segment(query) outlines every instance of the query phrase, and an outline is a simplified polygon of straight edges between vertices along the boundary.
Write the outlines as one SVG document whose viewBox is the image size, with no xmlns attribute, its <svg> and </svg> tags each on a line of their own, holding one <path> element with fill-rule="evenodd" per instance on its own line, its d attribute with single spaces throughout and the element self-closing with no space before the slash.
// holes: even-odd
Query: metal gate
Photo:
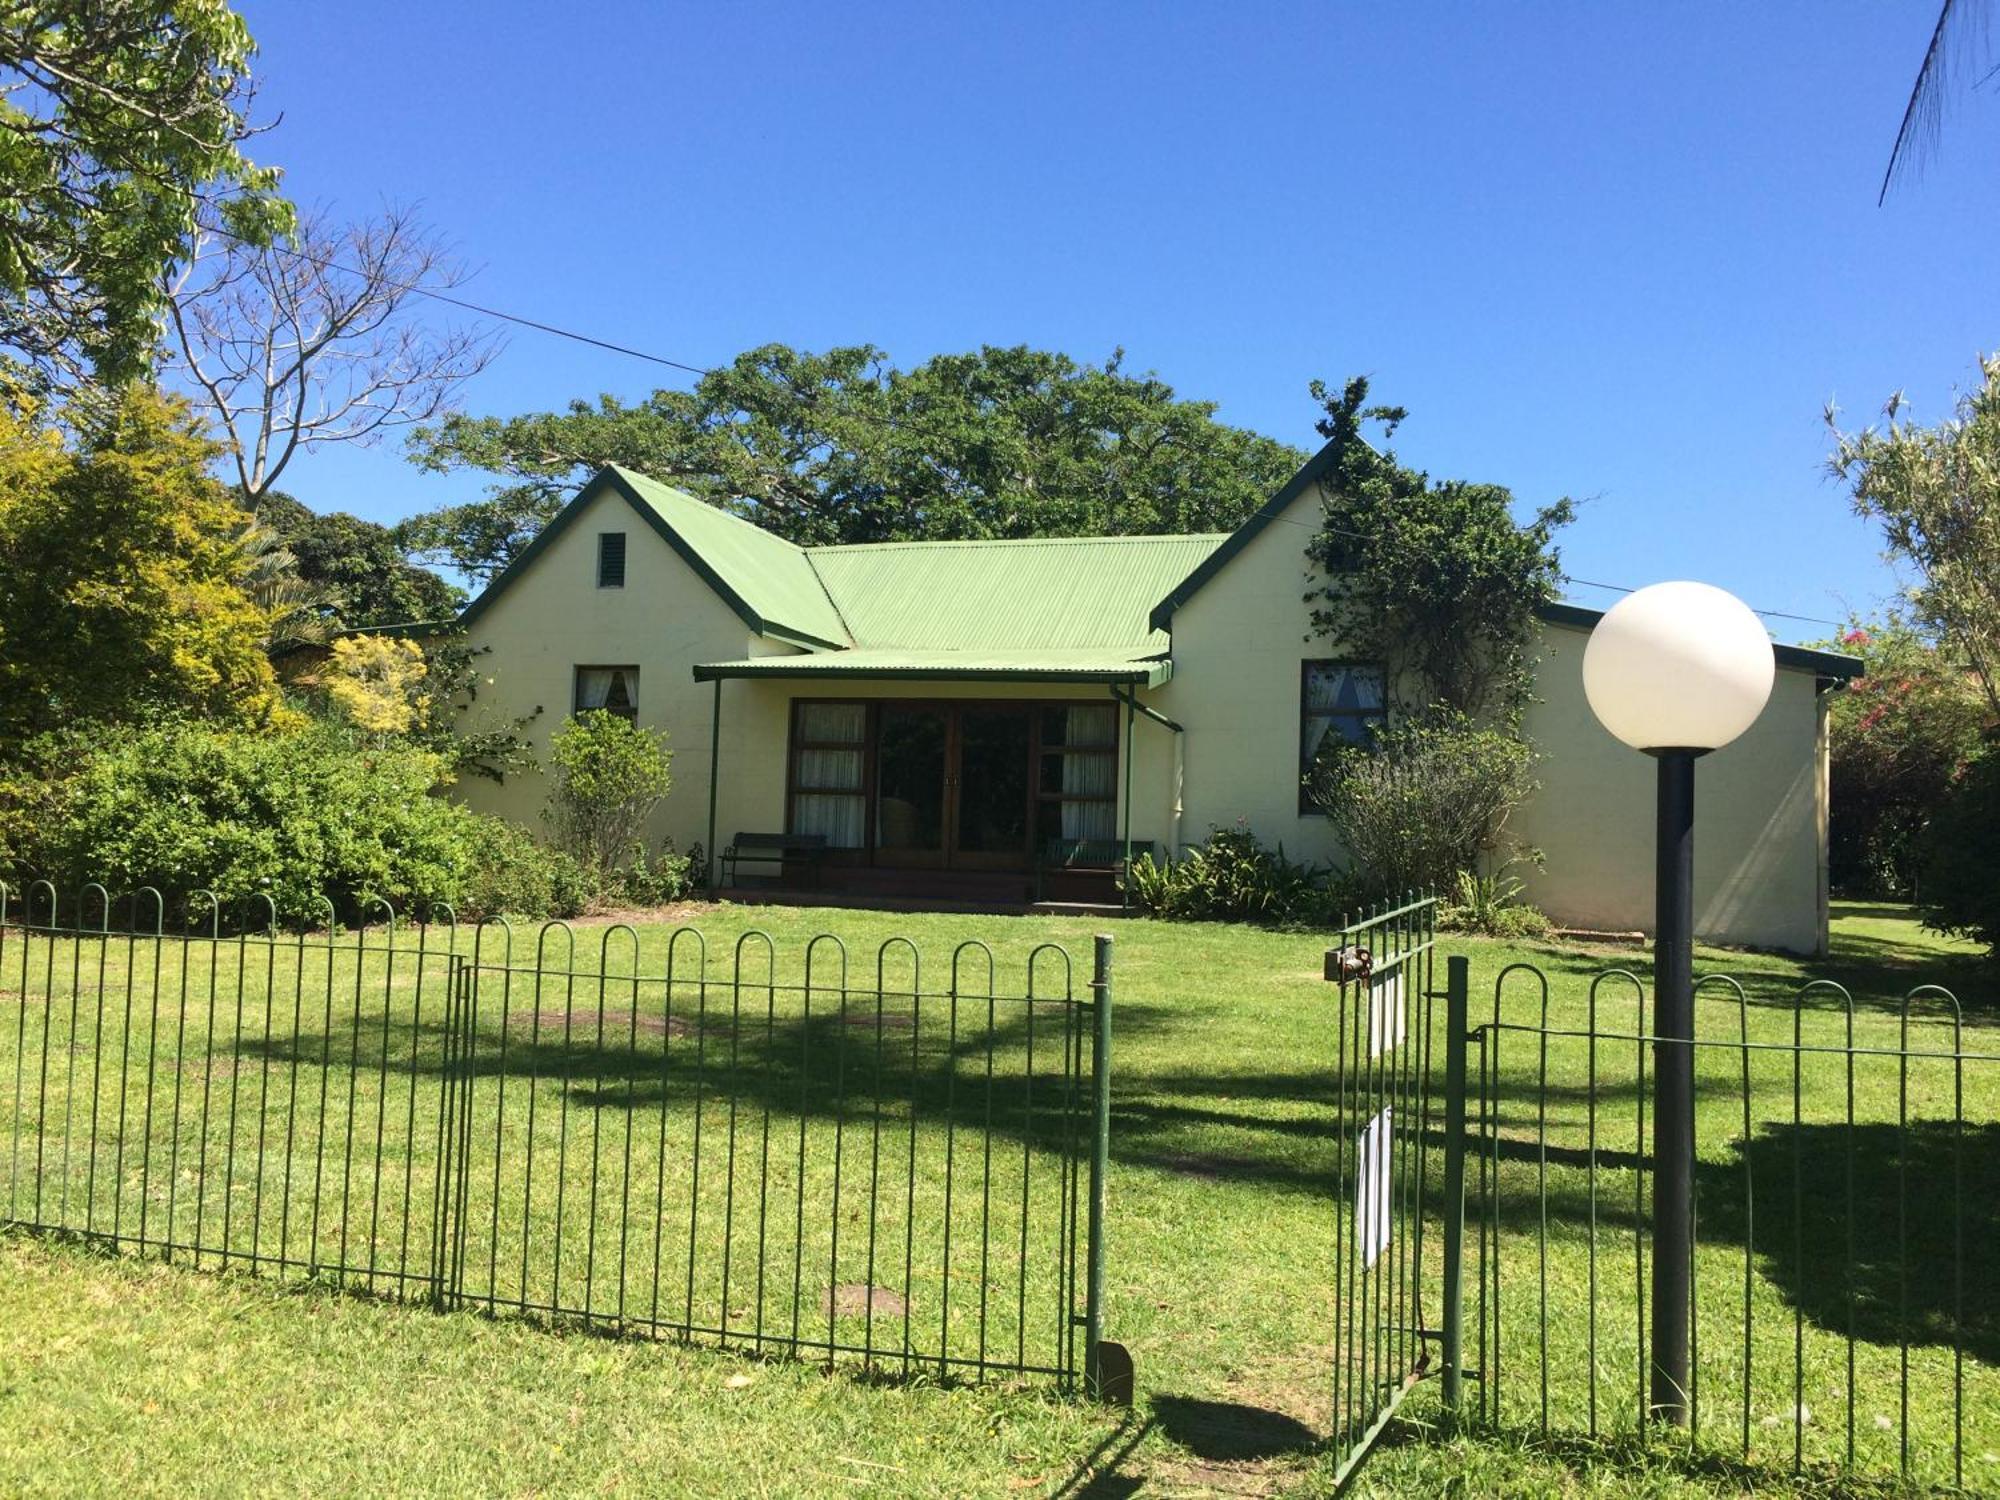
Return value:
<svg viewBox="0 0 2000 1500">
<path fill-rule="evenodd" d="M 1416 899 L 1344 928 L 1326 957 L 1326 979 L 1337 986 L 1334 1046 L 1336 1073 L 1336 1229 L 1331 1440 L 1338 1456 L 1334 1484 L 1344 1483 L 1410 1391 L 1431 1367 L 1431 1331 L 1425 1317 L 1424 1209 L 1428 1190 L 1425 1143 L 1431 1128 L 1430 1049 L 1437 900 Z"/>
</svg>

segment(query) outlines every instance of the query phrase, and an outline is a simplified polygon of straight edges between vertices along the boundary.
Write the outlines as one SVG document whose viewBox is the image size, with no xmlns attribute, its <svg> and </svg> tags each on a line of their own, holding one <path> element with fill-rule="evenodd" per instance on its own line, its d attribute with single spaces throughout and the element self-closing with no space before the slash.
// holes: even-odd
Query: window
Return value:
<svg viewBox="0 0 2000 1500">
<path fill-rule="evenodd" d="M 637 666 L 581 667 L 575 668 L 575 684 L 572 713 L 579 713 L 589 710 L 603 710 L 633 722 L 637 721 L 639 672 Z"/>
<path fill-rule="evenodd" d="M 1306 784 L 1331 736 L 1346 743 L 1365 746 L 1371 743 L 1376 730 L 1386 724 L 1385 671 L 1380 665 L 1324 660 L 1305 660 L 1302 665 L 1299 771 L 1299 807 L 1302 812 L 1315 812 Z"/>
<path fill-rule="evenodd" d="M 1046 854 L 1067 841 L 1109 841 L 1117 836 L 1118 721 L 1115 705 L 1048 706 L 1041 711 L 1037 782 L 1036 845 Z"/>
<path fill-rule="evenodd" d="M 824 835 L 828 848 L 855 849 L 863 847 L 866 824 L 865 765 L 868 735 L 868 705 L 861 703 L 797 702 L 794 718 L 790 833 Z"/>
<path fill-rule="evenodd" d="M 626 545 L 626 532 L 605 532 L 598 535 L 598 588 L 623 588 L 625 581 Z"/>
</svg>

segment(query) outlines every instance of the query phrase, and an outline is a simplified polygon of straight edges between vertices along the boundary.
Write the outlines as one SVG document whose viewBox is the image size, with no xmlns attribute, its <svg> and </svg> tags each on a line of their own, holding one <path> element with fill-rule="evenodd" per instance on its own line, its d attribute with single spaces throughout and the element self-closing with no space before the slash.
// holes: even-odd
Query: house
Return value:
<svg viewBox="0 0 2000 1500">
<path fill-rule="evenodd" d="M 1238 820 L 1299 859 L 1339 856 L 1324 819 L 1300 796 L 1301 763 L 1325 733 L 1359 734 L 1384 712 L 1383 670 L 1310 633 L 1302 549 L 1318 520 L 1325 449 L 1234 534 L 800 547 L 668 487 L 616 467 L 603 470 L 464 612 L 463 628 L 485 655 L 479 711 L 512 717 L 542 710 L 531 730 L 541 740 L 570 711 L 602 707 L 669 732 L 676 780 L 654 833 L 715 850 L 743 832 L 797 835 L 825 846 L 717 871 L 745 887 L 771 878 L 836 893 L 977 902 L 1117 900 L 1110 870 L 1127 845 L 1174 851 Z M 1825 947 L 1828 793 L 1826 695 L 1861 671 L 1852 658 L 1778 645 L 1776 686 L 1763 718 L 1740 740 L 1702 762 L 1697 854 L 1698 930 L 1708 939 L 1812 953 Z M 1534 703 L 1526 715 L 1542 785 L 1514 828 L 1546 861 L 1526 874 L 1530 897 L 1565 924 L 1595 929 L 1645 929 L 1652 917 L 1653 767 L 1597 725 L 1581 691 L 1580 655 L 1597 612 L 1564 605 L 1543 612 Z M 462 788 L 472 805 L 533 824 L 547 789 L 535 773 Z"/>
</svg>

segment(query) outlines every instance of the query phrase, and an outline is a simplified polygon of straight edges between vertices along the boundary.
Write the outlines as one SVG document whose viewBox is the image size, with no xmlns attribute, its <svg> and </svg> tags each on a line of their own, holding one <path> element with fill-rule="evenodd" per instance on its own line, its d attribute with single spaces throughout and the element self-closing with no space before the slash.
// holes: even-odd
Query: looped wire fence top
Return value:
<svg viewBox="0 0 2000 1500">
<path fill-rule="evenodd" d="M 1893 1475 L 1918 1483 L 1984 1487 L 2000 1435 L 2000 1325 L 1988 1291 L 2000 1278 L 2000 1047 L 1967 1047 L 1967 1028 L 1952 992 L 1924 984 L 1897 998 L 1859 1002 L 1839 983 L 1713 973 L 1696 982 L 1697 1171 L 1690 1416 L 1696 1443 L 1793 1470 Z M 1465 1361 L 1479 1373 L 1473 1411 L 1488 1424 L 1595 1435 L 1647 1427 L 1648 1251 L 1652 1204 L 1649 989 L 1637 974 L 1613 970 L 1590 979 L 1580 1024 L 1551 1020 L 1548 973 L 1517 964 L 1495 976 L 1490 1010 L 1474 1026 L 1469 1136 L 1476 1328 Z"/>
<path fill-rule="evenodd" d="M 50 888 L 0 895 L 0 1051 L 5 1217 L 176 1260 L 319 1278 L 370 1291 L 911 1372 L 1039 1374 L 1076 1386 L 1097 1327 L 1088 1281 L 1088 1152 L 1104 1124 L 1094 1106 L 1093 975 L 1053 944 L 1004 960 L 979 941 L 929 956 L 899 936 L 860 956 L 829 935 L 789 953 L 757 931 L 716 952 L 699 932 L 508 924 L 400 923 L 382 902 L 364 928 L 281 933 L 273 920 L 225 922 L 223 902 L 203 896 L 182 924 L 156 893 L 113 899 L 96 886 L 65 902 Z"/>
</svg>

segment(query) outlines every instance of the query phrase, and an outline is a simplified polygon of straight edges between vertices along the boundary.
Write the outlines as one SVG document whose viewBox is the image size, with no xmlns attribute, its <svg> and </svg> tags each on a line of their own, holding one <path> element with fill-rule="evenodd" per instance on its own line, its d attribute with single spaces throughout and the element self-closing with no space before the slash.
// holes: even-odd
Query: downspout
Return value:
<svg viewBox="0 0 2000 1500">
<path fill-rule="evenodd" d="M 716 896 L 720 875 L 721 856 L 716 844 L 719 765 L 719 733 L 722 679 L 718 676 L 714 681 L 714 688 L 711 727 L 711 755 L 708 818 L 708 843 L 706 848 L 708 871 L 708 893 L 711 900 Z"/>
<path fill-rule="evenodd" d="M 1817 849 L 1816 890 L 1816 945 L 1813 957 L 1825 958 L 1830 950 L 1830 840 L 1831 794 L 1830 773 L 1831 711 L 1833 694 L 1846 690 L 1844 683 L 1824 682 L 1815 695 L 1816 722 L 1815 745 L 1815 829 Z"/>
<path fill-rule="evenodd" d="M 1132 816 L 1132 787 L 1135 755 L 1132 734 L 1136 701 L 1132 696 L 1124 698 L 1126 710 L 1124 741 L 1123 878 L 1121 882 L 1121 909 L 1130 910 L 1130 893 L 1132 842 L 1131 824 Z"/>
<path fill-rule="evenodd" d="M 1178 855 L 1181 845 L 1181 830 L 1184 806 L 1185 727 L 1139 701 L 1132 690 L 1114 685 L 1110 687 L 1111 696 L 1127 708 L 1127 741 L 1129 746 L 1133 714 L 1142 715 L 1172 731 L 1175 736 L 1171 769 L 1172 782 L 1170 855 Z M 1130 789 L 1131 751 L 1127 749 L 1126 855 L 1128 864 L 1130 855 Z"/>
</svg>

